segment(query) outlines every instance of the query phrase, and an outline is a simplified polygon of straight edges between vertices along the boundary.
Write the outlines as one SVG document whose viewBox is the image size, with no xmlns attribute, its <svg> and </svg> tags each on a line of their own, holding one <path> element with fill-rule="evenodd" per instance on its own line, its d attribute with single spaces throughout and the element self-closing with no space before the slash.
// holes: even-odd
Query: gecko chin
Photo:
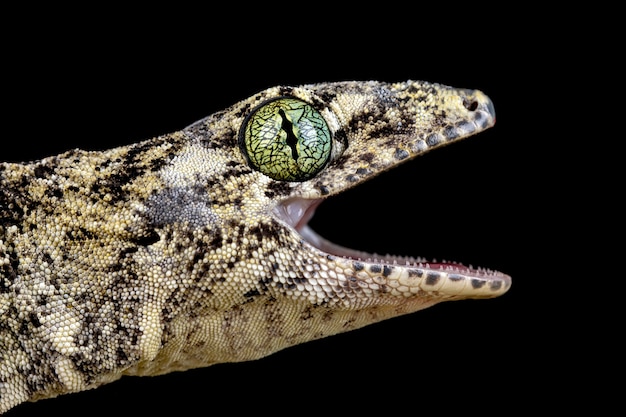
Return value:
<svg viewBox="0 0 626 417">
<path fill-rule="evenodd" d="M 470 287 L 469 291 L 462 290 L 461 293 L 471 292 L 478 289 L 476 297 L 489 297 L 499 295 L 507 291 L 511 283 L 511 277 L 500 272 L 480 267 L 476 268 L 453 262 L 431 262 L 423 258 L 419 258 L 390 255 L 383 256 L 345 247 L 332 242 L 317 234 L 308 224 L 315 213 L 316 208 L 322 203 L 323 199 L 290 198 L 274 206 L 273 213 L 275 217 L 292 228 L 307 244 L 328 255 L 359 263 L 368 267 L 385 267 L 389 270 L 393 269 L 408 272 L 417 273 L 421 276 L 440 277 L 445 275 L 445 281 L 456 282 L 470 282 Z"/>
</svg>

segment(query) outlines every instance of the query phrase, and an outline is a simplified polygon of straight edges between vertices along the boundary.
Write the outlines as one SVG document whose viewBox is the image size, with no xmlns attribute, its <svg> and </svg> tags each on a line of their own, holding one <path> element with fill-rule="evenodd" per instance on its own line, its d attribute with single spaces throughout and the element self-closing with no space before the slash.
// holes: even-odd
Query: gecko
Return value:
<svg viewBox="0 0 626 417">
<path fill-rule="evenodd" d="M 0 162 L 0 413 L 23 403 L 99 387 L 127 375 L 152 376 L 222 363 L 254 360 L 298 344 L 345 332 L 452 300 L 491 298 L 506 293 L 512 282 L 506 273 L 449 262 L 435 262 L 417 257 L 381 256 L 341 246 L 317 234 L 308 224 L 318 206 L 327 199 L 429 151 L 469 137 L 495 125 L 493 102 L 481 91 L 450 87 L 442 84 L 411 80 L 403 82 L 346 81 L 268 88 L 173 133 L 102 151 L 71 150 L 32 162 Z M 427 202 L 415 201 L 415 216 L 427 209 Z"/>
</svg>

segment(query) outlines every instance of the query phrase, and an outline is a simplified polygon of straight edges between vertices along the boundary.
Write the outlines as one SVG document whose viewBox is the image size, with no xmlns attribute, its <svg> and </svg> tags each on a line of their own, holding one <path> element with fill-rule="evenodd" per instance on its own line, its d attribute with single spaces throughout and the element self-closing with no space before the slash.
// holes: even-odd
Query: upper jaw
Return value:
<svg viewBox="0 0 626 417">
<path fill-rule="evenodd" d="M 417 292 L 438 292 L 443 297 L 468 298 L 487 298 L 499 296 L 508 290 L 511 284 L 511 277 L 503 273 L 482 268 L 475 268 L 452 262 L 428 262 L 424 259 L 389 255 L 382 256 L 352 249 L 333 243 L 319 235 L 307 224 L 323 199 L 289 198 L 276 205 L 273 209 L 273 215 L 282 223 L 287 225 L 300 236 L 302 242 L 323 256 L 342 266 L 345 271 L 351 271 L 355 277 L 359 277 L 380 275 L 381 281 L 405 295 L 411 295 Z"/>
</svg>

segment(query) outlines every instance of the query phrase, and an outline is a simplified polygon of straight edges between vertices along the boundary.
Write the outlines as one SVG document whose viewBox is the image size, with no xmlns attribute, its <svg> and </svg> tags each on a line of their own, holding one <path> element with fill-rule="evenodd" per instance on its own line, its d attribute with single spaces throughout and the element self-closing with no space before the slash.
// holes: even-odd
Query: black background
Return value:
<svg viewBox="0 0 626 417">
<path fill-rule="evenodd" d="M 85 13 L 70 21 L 46 20 L 46 11 L 19 16 L 20 26 L 4 36 L 1 161 L 28 161 L 76 148 L 100 150 L 172 132 L 268 87 L 343 80 L 401 81 L 419 79 L 460 87 L 480 89 L 492 98 L 497 112 L 497 126 L 470 139 L 427 154 L 322 205 L 312 223 L 320 233 L 344 245 L 374 252 L 442 258 L 500 270 L 513 276 L 513 286 L 505 296 L 491 300 L 453 302 L 337 336 L 294 347 L 255 362 L 220 365 L 157 377 L 123 379 L 95 390 L 21 405 L 6 416 L 56 415 L 75 416 L 98 412 L 103 415 L 169 414 L 192 415 L 269 413 L 283 415 L 307 412 L 341 414 L 441 411 L 494 413 L 537 409 L 543 401 L 556 398 L 552 388 L 575 373 L 564 370 L 561 348 L 554 342 L 562 331 L 559 312 L 545 309 L 545 300 L 552 297 L 554 282 L 566 278 L 542 266 L 545 248 L 550 245 L 550 228 L 559 228 L 559 213 L 540 198 L 549 191 L 558 194 L 551 178 L 537 175 L 549 165 L 541 144 L 541 130 L 529 128 L 529 121 L 540 117 L 530 99 L 537 94 L 527 86 L 536 69 L 531 45 L 512 27 L 510 11 L 498 11 L 490 18 L 480 10 L 439 9 L 417 13 L 392 4 L 358 15 L 341 15 L 329 5 L 310 13 L 274 17 L 241 7 L 240 13 L 192 11 L 159 18 L 143 15 Z"/>
</svg>

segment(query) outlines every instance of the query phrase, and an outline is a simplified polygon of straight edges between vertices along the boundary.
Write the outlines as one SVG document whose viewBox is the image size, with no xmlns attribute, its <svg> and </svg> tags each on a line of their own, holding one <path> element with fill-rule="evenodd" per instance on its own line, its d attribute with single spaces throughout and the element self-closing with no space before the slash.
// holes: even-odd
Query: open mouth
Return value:
<svg viewBox="0 0 626 417">
<path fill-rule="evenodd" d="M 305 242 L 326 254 L 368 264 L 374 264 L 397 268 L 402 268 L 422 271 L 426 274 L 445 274 L 446 278 L 453 281 L 465 280 L 471 283 L 471 287 L 478 289 L 486 288 L 493 292 L 493 296 L 498 295 L 506 291 L 510 285 L 510 277 L 500 272 L 484 268 L 476 268 L 459 263 L 445 261 L 441 262 L 429 261 L 423 258 L 389 255 L 384 256 L 350 248 L 334 243 L 315 232 L 308 224 L 315 213 L 316 208 L 322 203 L 324 199 L 291 198 L 280 203 L 274 209 L 275 216 L 291 226 L 301 237 Z"/>
<path fill-rule="evenodd" d="M 293 198 L 283 202 L 275 207 L 274 213 L 298 232 L 303 239 L 311 245 L 328 254 L 349 259 L 373 263 L 396 264 L 407 265 L 419 263 L 425 263 L 426 259 L 388 255 L 383 257 L 363 251 L 353 249 L 334 243 L 327 239 L 321 236 L 309 226 L 309 222 L 313 217 L 317 208 L 324 200 L 318 199 Z"/>
</svg>

